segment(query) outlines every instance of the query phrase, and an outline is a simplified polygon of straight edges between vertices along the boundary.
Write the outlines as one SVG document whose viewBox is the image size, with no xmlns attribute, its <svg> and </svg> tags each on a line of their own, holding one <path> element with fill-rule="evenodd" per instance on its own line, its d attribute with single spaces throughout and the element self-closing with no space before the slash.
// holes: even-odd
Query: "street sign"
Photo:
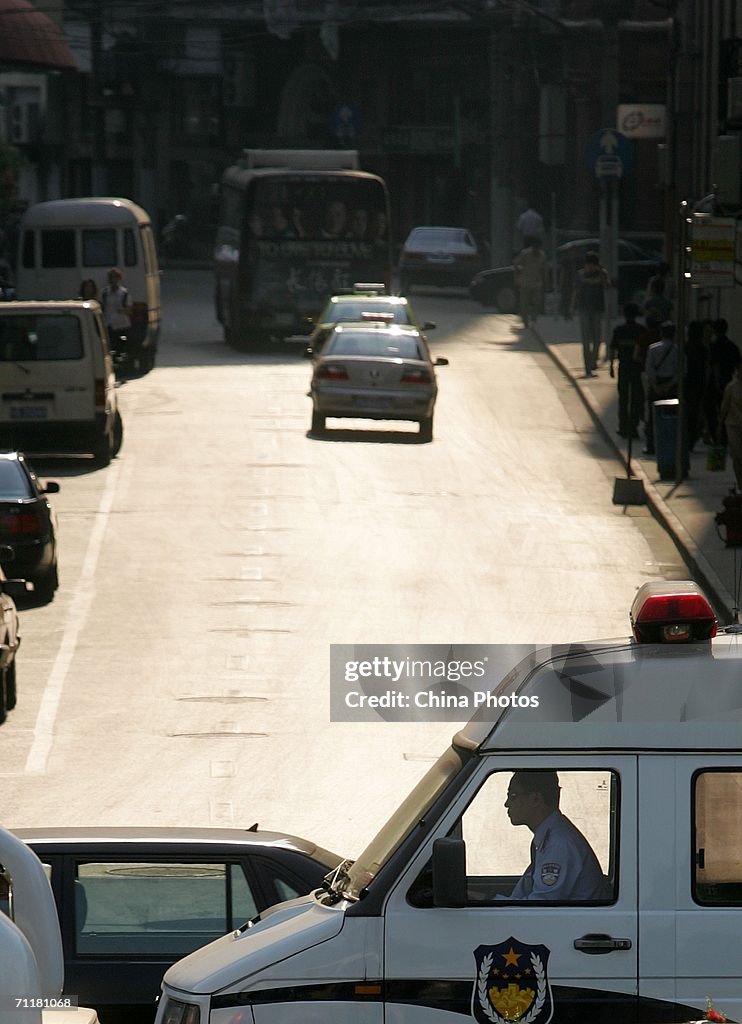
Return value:
<svg viewBox="0 0 742 1024">
<path fill-rule="evenodd" d="M 599 178 L 610 178 L 614 179 L 629 175 L 633 172 L 633 144 L 625 135 L 613 129 L 606 128 L 593 133 L 585 148 L 585 159 L 591 171 Z"/>
<path fill-rule="evenodd" d="M 732 287 L 735 282 L 735 260 L 736 220 L 730 217 L 723 218 L 697 214 L 692 217 L 691 234 L 691 285 L 706 287 Z"/>
<path fill-rule="evenodd" d="M 610 178 L 620 178 L 623 173 L 623 163 L 620 157 L 615 155 L 606 153 L 598 156 L 595 162 L 595 174 L 599 179 Z"/>
</svg>

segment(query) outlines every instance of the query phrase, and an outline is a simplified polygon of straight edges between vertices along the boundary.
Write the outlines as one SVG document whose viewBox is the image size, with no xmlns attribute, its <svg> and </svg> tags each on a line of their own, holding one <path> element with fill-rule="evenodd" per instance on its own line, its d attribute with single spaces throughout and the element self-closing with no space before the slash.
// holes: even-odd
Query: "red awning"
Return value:
<svg viewBox="0 0 742 1024">
<path fill-rule="evenodd" d="M 0 0 L 0 67 L 27 67 L 63 70 L 77 70 L 77 64 L 62 29 L 46 15 L 36 9 L 26 0 Z"/>
</svg>

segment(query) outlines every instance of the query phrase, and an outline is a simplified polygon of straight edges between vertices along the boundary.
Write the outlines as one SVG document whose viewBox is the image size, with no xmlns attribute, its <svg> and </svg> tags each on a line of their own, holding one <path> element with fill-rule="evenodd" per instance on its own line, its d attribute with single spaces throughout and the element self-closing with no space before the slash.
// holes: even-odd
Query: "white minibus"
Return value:
<svg viewBox="0 0 742 1024">
<path fill-rule="evenodd" d="M 157 253 L 150 219 L 146 211 L 132 201 L 122 198 L 94 197 L 88 198 L 51 200 L 30 206 L 22 217 L 17 265 L 17 299 L 73 299 L 79 296 L 82 282 L 93 280 L 99 295 L 107 283 L 107 271 L 117 265 L 123 273 L 123 284 L 129 292 L 130 327 L 127 333 L 127 355 L 141 372 L 147 372 L 154 366 L 160 329 L 160 285 Z"/>
</svg>

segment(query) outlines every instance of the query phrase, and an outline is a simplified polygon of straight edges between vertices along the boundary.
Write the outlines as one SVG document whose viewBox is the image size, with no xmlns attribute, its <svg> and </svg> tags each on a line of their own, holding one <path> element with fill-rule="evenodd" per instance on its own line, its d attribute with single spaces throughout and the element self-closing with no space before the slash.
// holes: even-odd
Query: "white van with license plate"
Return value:
<svg viewBox="0 0 742 1024">
<path fill-rule="evenodd" d="M 38 452 L 91 453 L 100 466 L 107 465 L 120 449 L 123 438 L 123 425 L 118 405 L 113 365 L 108 346 L 106 329 L 98 302 L 71 300 L 67 301 L 0 303 L 0 446 Z"/>
<path fill-rule="evenodd" d="M 742 646 L 734 625 L 717 636 L 714 611 L 694 583 L 649 583 L 640 588 L 632 609 L 633 639 L 566 645 L 532 653 L 498 682 L 487 684 L 488 708 L 479 710 L 356 860 L 343 862 L 315 893 L 269 909 L 244 926 L 176 963 L 165 975 L 156 1024 L 465 1024 L 589 1024 L 688 1021 L 702 1017 L 708 996 L 733 1020 L 742 1019 Z"/>
</svg>

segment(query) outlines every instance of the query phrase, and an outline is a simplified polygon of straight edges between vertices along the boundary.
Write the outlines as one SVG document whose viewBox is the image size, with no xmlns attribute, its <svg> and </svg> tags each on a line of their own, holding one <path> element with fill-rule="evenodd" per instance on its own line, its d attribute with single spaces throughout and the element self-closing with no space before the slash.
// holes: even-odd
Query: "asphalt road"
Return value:
<svg viewBox="0 0 742 1024">
<path fill-rule="evenodd" d="M 439 323 L 430 336 L 434 353 L 451 359 L 440 371 L 434 443 L 419 444 L 415 426 L 329 420 L 326 438 L 310 437 L 309 367 L 296 348 L 246 357 L 225 348 L 211 310 L 212 281 L 206 271 L 171 271 L 164 276 L 165 330 L 157 369 L 119 389 L 126 431 L 121 456 L 103 471 L 81 458 L 36 461 L 38 472 L 60 482 L 60 590 L 52 605 L 22 610 L 23 642 L 18 663 L 19 704 L 0 731 L 3 823 L 12 826 L 78 824 L 260 825 L 307 836 L 343 854 L 356 855 L 449 740 L 457 726 L 446 722 L 329 722 L 329 647 L 331 643 L 539 644 L 628 634 L 628 609 L 637 586 L 649 578 L 685 575 L 674 548 L 644 508 L 616 508 L 611 503 L 614 476 L 621 474 L 574 394 L 535 340 L 517 331 L 515 319 L 484 312 L 462 294 L 413 294 L 419 317 Z"/>
</svg>

